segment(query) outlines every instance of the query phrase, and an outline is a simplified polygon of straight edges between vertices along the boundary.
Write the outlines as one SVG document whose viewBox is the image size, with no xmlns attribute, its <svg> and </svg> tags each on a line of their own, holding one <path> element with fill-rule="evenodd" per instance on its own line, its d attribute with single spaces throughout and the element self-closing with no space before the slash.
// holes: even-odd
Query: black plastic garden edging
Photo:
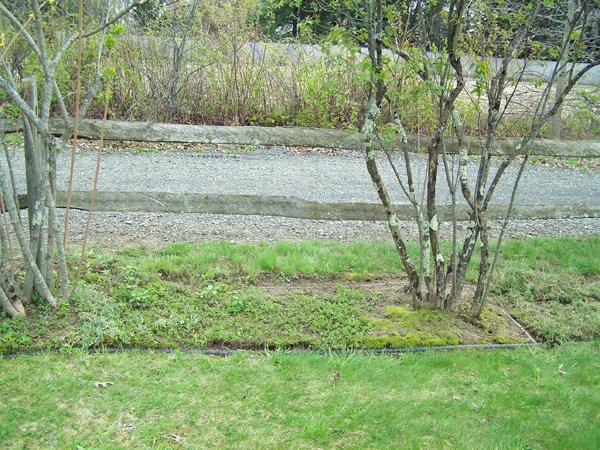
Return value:
<svg viewBox="0 0 600 450">
<path fill-rule="evenodd" d="M 528 343 L 524 344 L 480 344 L 445 346 L 417 347 L 409 348 L 356 349 L 311 350 L 282 350 L 280 354 L 287 355 L 299 355 L 306 354 L 329 355 L 344 355 L 356 353 L 363 354 L 392 354 L 413 353 L 431 351 L 445 351 L 489 349 L 509 349 L 535 347 L 539 347 L 545 345 L 540 343 Z M 162 348 L 157 349 L 117 348 L 110 347 L 106 348 L 90 348 L 85 351 L 89 354 L 98 354 L 131 353 L 135 352 L 148 353 L 178 353 L 225 357 L 234 355 L 236 353 L 264 353 L 268 350 L 243 350 L 221 349 L 176 349 Z M 49 354 L 60 354 L 61 350 L 39 351 L 19 352 L 0 355 L 1 358 L 8 359 L 12 359 L 21 356 L 37 356 Z"/>
</svg>

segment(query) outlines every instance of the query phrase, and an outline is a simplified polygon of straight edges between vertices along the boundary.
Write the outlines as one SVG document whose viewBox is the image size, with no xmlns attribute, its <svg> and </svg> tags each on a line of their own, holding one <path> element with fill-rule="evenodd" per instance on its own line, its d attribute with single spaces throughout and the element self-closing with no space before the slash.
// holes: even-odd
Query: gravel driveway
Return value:
<svg viewBox="0 0 600 450">
<path fill-rule="evenodd" d="M 99 190 L 199 193 L 285 195 L 326 202 L 378 201 L 361 154 L 349 151 L 331 152 L 296 152 L 280 147 L 227 154 L 223 152 L 183 152 L 168 150 L 146 153 L 110 153 L 102 156 Z M 112 213 L 94 213 L 92 240 L 113 246 L 128 245 L 159 245 L 166 242 L 212 240 L 253 241 L 268 240 L 329 239 L 347 240 L 388 237 L 385 222 L 316 221 L 270 217 L 191 214 Z M 531 165 L 522 180 L 517 202 L 524 204 L 600 204 L 600 173 Z M 560 236 L 596 234 L 600 232 L 600 219 L 515 221 L 508 232 L 513 236 L 540 235 Z M 95 168 L 95 153 L 83 150 L 77 157 L 74 190 L 90 190 Z M 496 193 L 495 203 L 508 203 L 510 196 L 510 188 L 518 167 L 508 170 Z M 86 212 L 72 211 L 70 228 L 76 241 L 80 238 Z M 66 189 L 69 158 L 66 154 L 59 157 L 58 189 Z M 414 170 L 418 178 L 423 178 L 425 159 L 415 155 Z M 24 173 L 22 157 L 18 152 L 15 157 L 16 173 Z M 393 183 L 393 174 L 383 162 L 384 178 Z M 450 200 L 445 188 L 440 194 L 440 204 Z M 394 202 L 407 203 L 397 191 L 393 194 Z M 415 231 L 411 223 L 402 223 L 407 234 Z M 467 172 L 475 177 L 476 165 L 471 161 Z M 492 224 L 496 233 L 499 224 Z M 25 180 L 19 180 L 21 190 Z"/>
</svg>

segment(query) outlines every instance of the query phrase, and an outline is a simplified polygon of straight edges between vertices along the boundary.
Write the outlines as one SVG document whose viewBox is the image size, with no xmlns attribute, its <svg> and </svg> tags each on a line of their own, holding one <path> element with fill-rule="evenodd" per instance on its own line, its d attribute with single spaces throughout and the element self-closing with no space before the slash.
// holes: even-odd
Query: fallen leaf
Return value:
<svg viewBox="0 0 600 450">
<path fill-rule="evenodd" d="M 122 424 L 121 429 L 124 431 L 131 431 L 135 430 L 136 426 L 132 424 L 129 424 L 125 423 L 127 424 Z"/>
<path fill-rule="evenodd" d="M 171 433 L 169 434 L 163 435 L 163 438 L 167 439 L 172 440 L 175 442 L 179 443 L 184 441 L 184 438 L 175 434 Z"/>
</svg>

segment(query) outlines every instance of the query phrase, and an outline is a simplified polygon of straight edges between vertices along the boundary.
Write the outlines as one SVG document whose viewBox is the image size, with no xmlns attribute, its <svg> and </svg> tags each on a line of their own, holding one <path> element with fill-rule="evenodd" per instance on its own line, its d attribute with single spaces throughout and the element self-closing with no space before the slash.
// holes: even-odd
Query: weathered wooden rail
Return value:
<svg viewBox="0 0 600 450">
<path fill-rule="evenodd" d="M 108 211 L 172 213 L 204 213 L 211 214 L 280 216 L 293 218 L 319 220 L 385 220 L 385 214 L 381 205 L 377 203 L 354 202 L 348 203 L 323 203 L 287 196 L 240 195 L 152 192 L 126 192 L 111 191 L 97 193 L 95 211 Z M 201 126 L 134 122 L 107 121 L 104 139 L 125 141 L 247 145 L 318 147 L 363 150 L 363 143 L 360 134 L 346 131 L 310 128 Z M 513 219 L 548 219 L 600 217 L 600 205 L 586 204 L 536 205 L 515 205 L 512 214 Z M 529 153 L 537 155 L 600 158 L 600 141 L 557 141 L 540 139 L 534 141 Z M 100 136 L 101 120 L 84 120 L 80 122 L 79 137 L 97 140 Z M 495 155 L 522 154 L 517 140 L 498 140 L 494 149 Z M 71 207 L 75 209 L 88 210 L 91 199 L 91 192 L 74 192 Z M 414 209 L 409 205 L 397 205 L 396 209 L 399 220 L 414 220 Z M 488 212 L 488 219 L 504 219 L 507 205 L 491 205 Z M 410 135 L 407 142 L 414 152 L 428 144 L 428 138 Z M 477 154 L 482 143 L 476 138 L 467 138 L 466 143 L 469 153 Z M 5 132 L 15 132 L 19 130 L 18 123 L 0 120 L 0 128 Z M 57 134 L 64 133 L 64 122 L 54 119 L 51 123 L 51 132 Z M 439 205 L 439 215 L 443 220 L 452 218 L 451 206 Z M 457 217 L 461 220 L 468 220 L 466 205 L 457 205 Z M 66 204 L 66 192 L 58 192 L 57 205 L 63 208 Z M 457 143 L 450 138 L 446 149 L 450 153 L 457 153 Z M 26 198 L 20 195 L 19 201 L 22 207 L 26 207 Z"/>
<path fill-rule="evenodd" d="M 213 144 L 281 146 L 338 148 L 357 150 L 364 150 L 361 134 L 349 131 L 329 129 L 290 127 L 263 127 L 247 126 L 241 127 L 188 125 L 139 122 L 107 121 L 105 125 L 105 139 L 112 141 L 126 141 Z M 600 158 L 600 140 L 572 141 L 537 139 L 532 144 L 528 152 L 533 155 Z M 102 121 L 86 119 L 80 121 L 78 135 L 83 138 L 99 140 Z M 523 154 L 525 150 L 518 148 L 519 141 L 514 139 L 499 139 L 494 145 L 493 154 L 500 156 L 510 154 Z M 424 136 L 408 135 L 408 147 L 414 151 L 425 148 L 429 142 L 429 138 Z M 464 141 L 465 146 L 470 154 L 478 154 L 481 147 L 481 138 L 467 137 Z M 7 133 L 19 131 L 18 123 L 10 121 L 0 121 L 0 129 Z M 64 122 L 55 118 L 51 122 L 50 131 L 55 134 L 63 134 L 65 129 Z M 447 153 L 457 153 L 457 141 L 449 137 L 447 141 Z"/>
<path fill-rule="evenodd" d="M 383 221 L 386 217 L 382 206 L 378 203 L 358 202 L 329 203 L 306 200 L 291 196 L 181 193 L 153 192 L 106 191 L 98 192 L 94 210 L 101 211 L 168 213 L 198 213 L 228 215 L 250 215 L 273 216 L 315 220 L 350 220 Z M 514 205 L 511 218 L 519 220 L 534 219 L 551 219 L 600 217 L 600 205 L 582 204 L 576 205 L 559 204 L 555 205 Z M 71 209 L 88 210 L 91 200 L 91 191 L 75 191 L 72 198 Z M 500 220 L 506 216 L 507 205 L 490 205 L 487 216 L 491 220 Z M 399 220 L 413 220 L 415 212 L 411 205 L 403 204 L 395 207 Z M 451 206 L 441 204 L 437 210 L 442 220 L 450 220 L 452 216 Z M 459 220 L 469 220 L 467 205 L 457 205 L 457 216 Z M 63 208 L 66 204 L 66 192 L 57 192 L 57 205 Z M 20 195 L 19 200 L 21 207 L 25 208 L 27 204 L 25 195 Z"/>
</svg>

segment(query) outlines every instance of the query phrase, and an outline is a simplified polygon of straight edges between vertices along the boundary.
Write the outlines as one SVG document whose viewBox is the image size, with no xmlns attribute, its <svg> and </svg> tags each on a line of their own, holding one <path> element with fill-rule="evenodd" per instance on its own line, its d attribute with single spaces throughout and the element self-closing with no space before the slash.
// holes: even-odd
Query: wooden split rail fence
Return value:
<svg viewBox="0 0 600 450">
<path fill-rule="evenodd" d="M 331 203 L 315 202 L 288 196 L 237 195 L 143 192 L 98 192 L 95 207 L 96 211 L 150 212 L 163 213 L 196 213 L 275 216 L 319 220 L 386 220 L 383 209 L 380 204 L 363 202 Z M 285 127 L 251 127 L 204 126 L 136 122 L 107 121 L 105 125 L 105 139 L 116 141 L 278 146 L 338 148 L 357 150 L 364 150 L 361 136 L 357 133 L 337 130 Z M 516 205 L 511 216 L 515 219 L 547 219 L 600 217 L 600 205 L 588 204 L 569 204 L 565 205 Z M 600 141 L 559 141 L 539 139 L 534 141 L 528 153 L 535 155 L 593 158 L 600 157 Z M 78 136 L 89 139 L 99 139 L 102 122 L 98 120 L 81 120 Z M 522 154 L 518 148 L 518 140 L 498 140 L 492 152 L 497 156 Z M 72 208 L 86 210 L 91 200 L 91 192 L 73 192 Z M 408 136 L 408 145 L 416 152 L 428 145 L 427 137 Z M 414 211 L 410 205 L 397 205 L 397 217 L 402 220 L 413 220 Z M 506 213 L 506 205 L 491 205 L 488 214 L 488 219 L 502 219 Z M 478 154 L 481 142 L 478 138 L 467 138 L 464 143 L 469 154 Z M 14 122 L 0 120 L 0 130 L 8 133 L 18 131 L 20 127 Z M 58 135 L 64 133 L 65 127 L 62 121 L 54 119 L 51 123 L 51 132 Z M 447 153 L 456 154 L 458 150 L 456 140 L 448 139 Z M 442 219 L 451 217 L 451 207 L 441 205 L 439 209 Z M 468 219 L 466 206 L 457 205 L 457 215 L 462 220 Z M 57 195 L 57 204 L 64 207 L 66 203 L 66 194 L 60 191 Z M 25 196 L 21 196 L 20 203 L 26 205 Z"/>
</svg>

